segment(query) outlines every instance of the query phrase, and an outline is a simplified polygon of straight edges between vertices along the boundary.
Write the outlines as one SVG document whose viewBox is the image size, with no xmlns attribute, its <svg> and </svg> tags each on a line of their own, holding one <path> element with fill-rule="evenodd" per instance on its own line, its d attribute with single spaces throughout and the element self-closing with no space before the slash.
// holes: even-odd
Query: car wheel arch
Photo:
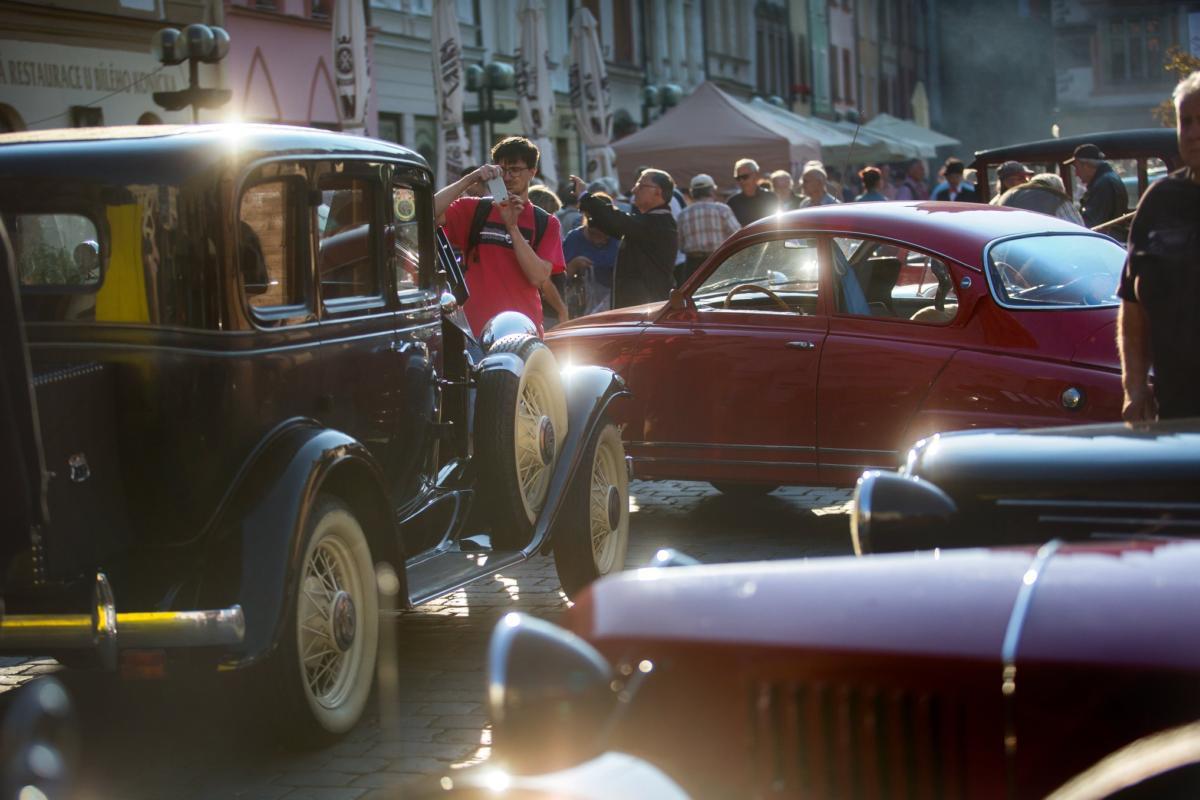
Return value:
<svg viewBox="0 0 1200 800">
<path fill-rule="evenodd" d="M 374 562 L 389 561 L 401 580 L 400 591 L 408 604 L 398 534 L 390 513 L 381 469 L 365 446 L 351 436 L 312 422 L 294 426 L 275 438 L 240 481 L 226 521 L 220 527 L 227 537 L 239 539 L 241 555 L 236 599 L 246 614 L 246 635 L 243 647 L 225 666 L 240 669 L 268 657 L 278 645 L 288 606 L 297 590 L 303 533 L 315 501 L 321 493 L 332 494 L 345 502 L 362 521 Z"/>
</svg>

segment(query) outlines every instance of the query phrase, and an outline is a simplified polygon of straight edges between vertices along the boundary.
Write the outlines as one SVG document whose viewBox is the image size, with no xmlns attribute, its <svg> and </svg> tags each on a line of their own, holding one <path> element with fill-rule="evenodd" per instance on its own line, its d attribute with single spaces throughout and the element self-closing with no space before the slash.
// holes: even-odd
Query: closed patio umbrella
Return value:
<svg viewBox="0 0 1200 800">
<path fill-rule="evenodd" d="M 535 142 L 541 153 L 541 173 L 549 185 L 557 187 L 557 172 L 554 146 L 549 136 L 554 114 L 554 95 L 550 80 L 549 59 L 543 0 L 522 0 L 518 14 L 520 22 L 520 43 L 515 64 L 515 87 L 520 118 L 526 135 Z"/>
<path fill-rule="evenodd" d="M 463 127 L 463 68 L 456 0 L 436 0 L 432 26 L 434 87 L 439 109 L 439 119 L 437 129 L 437 153 L 436 176 L 438 186 L 442 187 L 458 179 L 463 169 L 470 164 L 470 144 Z"/>
<path fill-rule="evenodd" d="M 343 0 L 335 4 L 332 32 L 332 44 L 335 79 L 342 130 L 361 134 L 365 132 L 367 99 L 370 91 L 367 57 L 367 37 L 363 3 L 358 0 Z"/>
<path fill-rule="evenodd" d="M 615 153 L 610 146 L 612 130 L 612 105 L 607 73 L 599 39 L 598 25 L 592 13 L 585 7 L 580 7 L 570 21 L 571 49 L 571 61 L 569 77 L 571 103 L 586 151 L 586 176 L 589 181 L 599 177 L 615 177 Z"/>
</svg>

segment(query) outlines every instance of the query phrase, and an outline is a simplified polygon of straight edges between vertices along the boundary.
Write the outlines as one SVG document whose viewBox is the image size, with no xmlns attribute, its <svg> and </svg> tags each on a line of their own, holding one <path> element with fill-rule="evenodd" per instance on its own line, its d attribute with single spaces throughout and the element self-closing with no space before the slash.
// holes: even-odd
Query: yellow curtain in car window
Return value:
<svg viewBox="0 0 1200 800">
<path fill-rule="evenodd" d="M 141 210 L 138 203 L 107 207 L 107 218 L 110 235 L 110 256 L 107 270 L 102 287 L 97 294 L 96 307 L 96 320 L 108 322 L 149 322 L 149 310 L 142 254 Z"/>
</svg>

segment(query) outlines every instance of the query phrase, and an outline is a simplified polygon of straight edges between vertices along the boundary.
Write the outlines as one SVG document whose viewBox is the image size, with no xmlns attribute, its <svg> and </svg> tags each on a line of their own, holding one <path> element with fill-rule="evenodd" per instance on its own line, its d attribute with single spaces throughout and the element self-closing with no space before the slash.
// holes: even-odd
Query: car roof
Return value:
<svg viewBox="0 0 1200 800">
<path fill-rule="evenodd" d="M 780 229 L 878 237 L 909 244 L 977 268 L 982 264 L 983 248 L 991 242 L 1009 236 L 1068 233 L 1099 236 L 1078 225 L 1050 216 L 1020 209 L 962 202 L 912 201 L 892 201 L 836 204 L 797 210 L 764 218 L 745 227 L 737 235 L 738 239 Z"/>
<path fill-rule="evenodd" d="M 1179 160 L 1177 137 L 1174 128 L 1147 128 L 1117 131 L 1101 132 L 1021 143 L 976 152 L 974 161 L 970 166 L 976 169 L 1010 160 L 1049 161 L 1060 162 L 1070 157 L 1077 146 L 1084 144 L 1094 144 L 1104 153 L 1106 158 L 1128 158 L 1156 156 L 1162 159 L 1171 167 Z"/>
<path fill-rule="evenodd" d="M 399 144 L 349 134 L 295 126 L 246 123 L 228 124 L 127 126 L 39 130 L 0 134 L 0 157 L 6 160 L 51 151 L 63 156 L 88 154 L 102 150 L 106 155 L 135 157 L 152 152 L 168 156 L 173 152 L 180 155 L 205 151 L 230 155 L 242 163 L 266 154 L 314 154 L 376 156 L 403 161 L 429 170 L 429 165 L 421 155 Z"/>
</svg>

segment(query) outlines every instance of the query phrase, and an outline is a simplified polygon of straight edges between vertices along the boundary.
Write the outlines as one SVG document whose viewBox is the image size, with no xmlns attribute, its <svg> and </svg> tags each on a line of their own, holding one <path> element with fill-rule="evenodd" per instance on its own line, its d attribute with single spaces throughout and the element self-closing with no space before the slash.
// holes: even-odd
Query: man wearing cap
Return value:
<svg viewBox="0 0 1200 800">
<path fill-rule="evenodd" d="M 1071 158 L 1062 163 L 1073 166 L 1086 187 L 1080 201 L 1081 214 L 1087 227 L 1092 228 L 1128 213 L 1128 197 L 1123 183 L 1097 145 L 1089 143 L 1077 146 Z"/>
<path fill-rule="evenodd" d="M 1006 192 L 1027 182 L 1035 173 L 1019 162 L 1011 160 L 1001 164 L 997 171 L 997 189 L 993 198 L 989 201 L 989 205 L 1000 205 L 1000 197 Z"/>
<path fill-rule="evenodd" d="M 944 164 L 944 177 L 946 181 L 946 185 L 935 192 L 931 199 L 945 201 L 976 202 L 977 198 L 974 188 L 964 182 L 964 171 L 965 167 L 962 161 L 953 157 L 949 157 Z"/>
<path fill-rule="evenodd" d="M 778 203 L 773 193 L 759 186 L 760 170 L 758 163 L 752 159 L 744 158 L 737 161 L 734 168 L 734 179 L 740 190 L 728 198 L 726 202 L 733 211 L 740 225 L 747 225 L 759 219 L 777 213 Z"/>
<path fill-rule="evenodd" d="M 1118 291 L 1120 302 L 1117 338 L 1121 356 L 1124 397 L 1122 417 L 1129 422 L 1200 416 L 1200 263 L 1200 70 L 1183 79 L 1173 91 L 1179 151 L 1185 167 L 1151 184 L 1140 201 L 1130 229 L 1129 253 Z M 1150 387 L 1149 372 L 1153 367 L 1154 383 Z"/>
<path fill-rule="evenodd" d="M 690 193 L 694 201 L 680 213 L 677 220 L 681 250 L 687 255 L 683 265 L 676 265 L 675 272 L 676 285 L 681 285 L 709 255 L 740 227 L 737 218 L 728 205 L 718 202 L 716 198 L 716 185 L 714 179 L 706 174 L 698 174 L 690 181 Z"/>
</svg>

